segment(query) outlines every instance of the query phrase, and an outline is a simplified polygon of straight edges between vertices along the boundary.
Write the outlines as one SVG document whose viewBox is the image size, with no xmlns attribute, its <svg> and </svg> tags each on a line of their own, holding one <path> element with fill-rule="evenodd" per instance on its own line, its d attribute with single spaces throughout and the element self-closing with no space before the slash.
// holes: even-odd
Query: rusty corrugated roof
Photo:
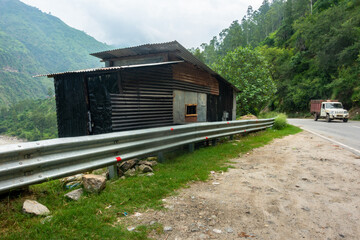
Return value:
<svg viewBox="0 0 360 240">
<path fill-rule="evenodd" d="M 120 66 L 109 67 L 97 68 L 86 69 L 71 71 L 69 71 L 57 73 L 45 74 L 33 76 L 34 77 L 39 77 L 46 76 L 50 78 L 58 75 L 68 74 L 75 73 L 84 73 L 97 72 L 113 70 L 118 70 L 128 68 L 144 67 L 151 66 L 163 65 L 170 64 L 174 64 L 183 62 L 185 61 L 170 61 L 168 62 L 161 62 L 157 63 L 141 64 L 132 65 Z"/>
</svg>

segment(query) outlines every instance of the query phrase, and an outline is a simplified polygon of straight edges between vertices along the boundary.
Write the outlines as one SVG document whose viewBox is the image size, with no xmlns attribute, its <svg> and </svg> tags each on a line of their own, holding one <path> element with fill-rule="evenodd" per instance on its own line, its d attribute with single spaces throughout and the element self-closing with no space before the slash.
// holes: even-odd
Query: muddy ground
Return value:
<svg viewBox="0 0 360 240">
<path fill-rule="evenodd" d="M 332 239 L 360 239 L 360 157 L 340 147 L 307 132 L 303 132 L 298 134 L 279 139 L 264 147 L 256 149 L 234 160 L 234 168 L 224 173 L 211 173 L 211 179 L 206 182 L 191 183 L 189 188 L 180 190 L 177 195 L 163 199 L 166 210 L 159 211 L 149 210 L 140 216 L 132 216 L 125 219 L 129 227 L 144 224 L 160 223 L 169 229 L 159 236 L 153 231 L 149 236 L 158 239 Z"/>
</svg>

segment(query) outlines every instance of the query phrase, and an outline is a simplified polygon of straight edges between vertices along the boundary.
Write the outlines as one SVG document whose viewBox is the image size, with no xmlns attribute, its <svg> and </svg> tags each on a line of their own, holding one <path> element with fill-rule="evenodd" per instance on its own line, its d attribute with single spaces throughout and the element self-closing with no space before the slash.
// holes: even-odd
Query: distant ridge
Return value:
<svg viewBox="0 0 360 240">
<path fill-rule="evenodd" d="M 32 78 L 33 75 L 54 72 L 59 72 L 84 68 L 95 67 L 102 66 L 98 59 L 89 55 L 90 53 L 102 51 L 110 49 L 111 47 L 98 41 L 92 37 L 83 32 L 70 27 L 56 17 L 45 13 L 34 7 L 29 6 L 17 0 L 0 0 L 0 107 L 6 107 L 10 104 L 28 98 L 41 98 L 46 96 L 49 87 L 53 87 L 53 83 L 51 79 L 43 78 Z"/>
</svg>

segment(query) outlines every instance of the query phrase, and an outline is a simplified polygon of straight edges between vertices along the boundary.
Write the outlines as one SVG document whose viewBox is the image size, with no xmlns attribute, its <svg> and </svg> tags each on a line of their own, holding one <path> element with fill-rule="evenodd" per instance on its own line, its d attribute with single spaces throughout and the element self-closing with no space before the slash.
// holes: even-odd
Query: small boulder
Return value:
<svg viewBox="0 0 360 240">
<path fill-rule="evenodd" d="M 45 206 L 41 204 L 34 200 L 25 200 L 25 202 L 23 204 L 23 212 L 36 215 L 49 215 L 50 213 L 49 209 Z"/>
<path fill-rule="evenodd" d="M 82 195 L 83 193 L 83 189 L 77 189 L 75 190 L 74 190 L 64 195 L 66 197 L 72 200 L 78 201 Z"/>
<path fill-rule="evenodd" d="M 131 159 L 120 163 L 119 168 L 124 172 L 125 172 L 130 169 L 134 167 L 136 165 L 137 161 L 137 159 Z"/>
<path fill-rule="evenodd" d="M 146 165 L 142 164 L 144 165 L 140 165 L 139 167 L 139 171 L 141 171 L 143 173 L 153 172 L 153 170 L 150 166 Z"/>
<path fill-rule="evenodd" d="M 155 161 L 141 161 L 137 164 L 142 165 L 149 165 L 147 166 L 153 167 L 157 165 L 157 162 Z"/>
<path fill-rule="evenodd" d="M 98 175 L 90 174 L 88 174 L 83 176 L 83 183 L 85 191 L 86 191 L 90 193 L 97 193 L 103 190 L 106 186 L 106 178 L 102 176 Z"/>
<path fill-rule="evenodd" d="M 127 177 L 135 176 L 136 174 L 136 170 L 133 168 L 132 168 L 128 170 L 123 174 Z"/>
</svg>

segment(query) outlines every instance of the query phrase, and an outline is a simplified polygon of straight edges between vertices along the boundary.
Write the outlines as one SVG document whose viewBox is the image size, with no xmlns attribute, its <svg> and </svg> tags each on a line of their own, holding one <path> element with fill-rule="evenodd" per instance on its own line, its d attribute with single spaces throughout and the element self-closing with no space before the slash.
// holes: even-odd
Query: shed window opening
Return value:
<svg viewBox="0 0 360 240">
<path fill-rule="evenodd" d="M 195 104 L 189 104 L 187 105 L 186 106 L 186 116 L 196 116 L 197 114 L 197 105 Z"/>
</svg>

